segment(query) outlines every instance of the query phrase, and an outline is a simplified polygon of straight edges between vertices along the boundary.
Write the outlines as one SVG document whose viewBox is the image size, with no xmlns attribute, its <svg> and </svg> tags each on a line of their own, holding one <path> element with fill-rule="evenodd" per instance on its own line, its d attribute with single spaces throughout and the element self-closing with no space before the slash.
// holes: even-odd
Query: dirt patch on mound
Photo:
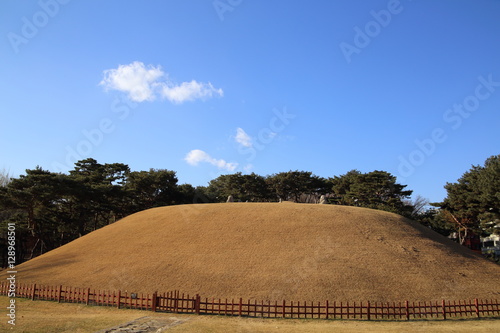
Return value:
<svg viewBox="0 0 500 333">
<path fill-rule="evenodd" d="M 500 293 L 496 282 L 500 281 L 500 266 L 490 263 L 479 255 L 414 222 L 397 215 L 380 211 L 346 206 L 276 203 L 229 203 L 174 206 L 153 209 L 137 213 L 18 266 L 18 279 L 22 282 L 35 282 L 40 284 L 125 290 L 129 292 L 147 292 L 177 290 L 206 297 L 320 301 L 326 300 L 351 301 L 368 301 L 430 300 L 498 297 Z"/>
</svg>

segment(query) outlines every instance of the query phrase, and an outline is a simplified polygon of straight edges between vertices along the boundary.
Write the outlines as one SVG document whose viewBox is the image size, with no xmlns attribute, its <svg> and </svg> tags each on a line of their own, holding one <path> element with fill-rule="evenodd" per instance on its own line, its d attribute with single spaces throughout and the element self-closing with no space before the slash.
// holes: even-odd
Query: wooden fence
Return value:
<svg viewBox="0 0 500 333">
<path fill-rule="evenodd" d="M 500 316 L 500 304 L 498 300 L 483 300 L 475 299 L 471 300 L 424 302 L 352 302 L 319 302 L 267 301 L 245 300 L 241 298 L 236 300 L 202 298 L 198 295 L 190 295 L 174 291 L 166 293 L 139 294 L 116 291 L 104 291 L 87 288 L 77 288 L 58 286 L 49 286 L 17 284 L 16 288 L 15 297 L 71 303 L 148 310 L 158 312 L 188 313 L 271 318 L 307 318 L 330 319 L 392 320 L 431 319 L 463 318 Z M 1 282 L 0 287 L 0 295 L 8 295 L 10 286 L 8 282 Z"/>
</svg>

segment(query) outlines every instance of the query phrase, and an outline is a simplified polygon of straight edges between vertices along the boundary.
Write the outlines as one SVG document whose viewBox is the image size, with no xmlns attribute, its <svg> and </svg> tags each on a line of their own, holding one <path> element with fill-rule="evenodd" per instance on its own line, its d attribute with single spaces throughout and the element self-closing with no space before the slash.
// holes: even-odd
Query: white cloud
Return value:
<svg viewBox="0 0 500 333">
<path fill-rule="evenodd" d="M 217 160 L 204 151 L 196 149 L 197 150 L 192 150 L 186 155 L 185 160 L 188 164 L 195 166 L 202 162 L 205 162 L 213 165 L 219 168 L 219 169 L 223 169 L 229 171 L 234 171 L 238 167 L 238 163 L 229 163 L 222 159 Z"/>
<path fill-rule="evenodd" d="M 190 101 L 196 99 L 200 99 L 205 100 L 205 99 L 213 97 L 214 93 L 216 95 L 223 96 L 223 89 L 215 89 L 211 83 L 200 83 L 194 80 L 190 82 L 184 82 L 179 85 L 165 84 L 162 86 L 161 95 L 166 98 L 170 101 L 174 103 L 182 103 L 185 101 Z"/>
<path fill-rule="evenodd" d="M 155 99 L 155 95 L 154 91 L 158 83 L 158 81 L 164 74 L 160 67 L 146 66 L 141 62 L 136 61 L 128 65 L 121 65 L 116 69 L 109 69 L 104 71 L 104 79 L 99 83 L 105 87 L 105 88 L 125 92 L 131 100 L 136 102 L 151 101 Z"/>
<path fill-rule="evenodd" d="M 116 90 L 126 93 L 131 100 L 137 102 L 152 101 L 159 97 L 163 97 L 174 103 L 179 104 L 188 101 L 199 99 L 205 100 L 216 95 L 223 96 L 223 90 L 214 88 L 210 82 L 206 83 L 198 82 L 194 80 L 177 84 L 169 80 L 167 74 L 162 70 L 160 66 L 155 67 L 151 65 L 146 66 L 143 62 L 136 61 L 127 65 L 119 65 L 117 69 L 109 69 L 104 71 L 104 78 L 99 84 L 103 86 L 107 90 Z"/>
<path fill-rule="evenodd" d="M 252 147 L 252 138 L 241 128 L 237 128 L 237 133 L 235 138 L 236 142 L 240 144 L 245 147 Z"/>
</svg>

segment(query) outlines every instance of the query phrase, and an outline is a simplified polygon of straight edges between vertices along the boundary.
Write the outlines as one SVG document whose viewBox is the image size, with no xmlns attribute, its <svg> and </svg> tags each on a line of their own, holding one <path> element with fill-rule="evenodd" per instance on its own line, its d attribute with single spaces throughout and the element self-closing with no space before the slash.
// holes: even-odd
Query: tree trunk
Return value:
<svg viewBox="0 0 500 333">
<path fill-rule="evenodd" d="M 29 259 L 33 259 L 35 250 L 37 246 L 40 241 L 40 238 L 38 238 L 35 244 L 31 250 L 31 254 Z"/>
</svg>

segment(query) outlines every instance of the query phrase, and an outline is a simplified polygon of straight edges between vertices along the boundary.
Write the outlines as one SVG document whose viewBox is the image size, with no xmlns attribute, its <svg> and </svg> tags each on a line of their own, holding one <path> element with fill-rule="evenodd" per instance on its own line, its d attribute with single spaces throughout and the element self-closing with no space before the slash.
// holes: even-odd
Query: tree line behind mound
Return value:
<svg viewBox="0 0 500 333">
<path fill-rule="evenodd" d="M 477 233 L 491 233 L 500 216 L 500 155 L 489 158 L 484 167 L 477 166 L 468 172 L 455 184 L 447 184 L 448 196 L 443 203 L 433 205 L 439 208 L 428 208 L 426 200 L 419 196 L 414 200 L 409 200 L 412 192 L 396 182 L 396 177 L 387 172 L 377 170 L 366 173 L 354 170 L 342 175 L 324 179 L 307 171 L 288 171 L 265 176 L 238 173 L 220 176 L 205 186 L 194 187 L 189 184 L 179 184 L 175 172 L 163 169 L 151 169 L 147 171 L 131 171 L 127 165 L 121 163 L 101 164 L 91 158 L 79 161 L 68 174 L 54 173 L 38 167 L 26 170 L 26 174 L 16 178 L 0 175 L 0 237 L 1 265 L 5 268 L 7 257 L 7 223 L 16 223 L 16 256 L 17 264 L 65 244 L 75 239 L 133 213 L 151 208 L 169 205 L 225 202 L 230 194 L 235 201 L 252 202 L 276 202 L 281 200 L 299 202 L 318 202 L 320 195 L 325 195 L 329 203 L 378 209 L 392 212 L 417 220 L 443 234 L 471 230 Z"/>
</svg>

